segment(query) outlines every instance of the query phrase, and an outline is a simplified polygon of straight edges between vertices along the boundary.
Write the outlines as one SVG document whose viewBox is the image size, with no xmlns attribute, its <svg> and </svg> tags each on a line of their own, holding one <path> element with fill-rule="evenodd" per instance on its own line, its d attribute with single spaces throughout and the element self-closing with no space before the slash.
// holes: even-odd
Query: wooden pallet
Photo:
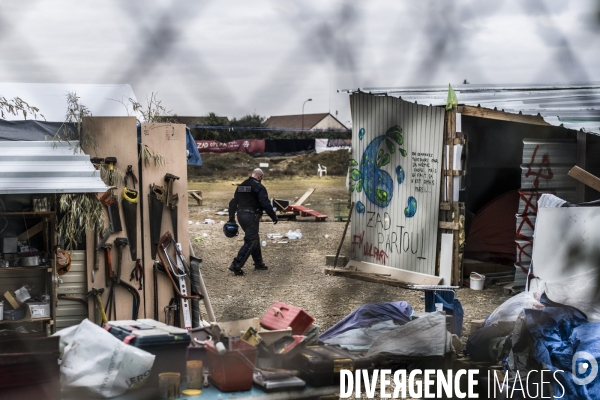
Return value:
<svg viewBox="0 0 600 400">
<path fill-rule="evenodd" d="M 200 206 L 202 205 L 202 192 L 199 190 L 188 190 L 188 194 L 195 200 L 196 200 L 197 205 Z"/>
<path fill-rule="evenodd" d="M 287 207 L 287 211 L 292 211 L 298 213 L 299 213 L 299 215 L 303 217 L 314 216 L 315 218 L 315 222 L 325 222 L 328 216 L 324 214 L 320 213 L 316 211 L 303 206 L 293 205 L 291 205 Z"/>
</svg>

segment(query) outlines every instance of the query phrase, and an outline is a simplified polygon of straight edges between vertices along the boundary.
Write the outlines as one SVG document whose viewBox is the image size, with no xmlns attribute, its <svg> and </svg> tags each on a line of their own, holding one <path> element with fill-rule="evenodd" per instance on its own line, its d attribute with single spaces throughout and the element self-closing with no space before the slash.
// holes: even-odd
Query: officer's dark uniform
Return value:
<svg viewBox="0 0 600 400">
<path fill-rule="evenodd" d="M 238 186 L 234 194 L 234 198 L 229 202 L 229 220 L 234 222 L 236 210 L 239 224 L 245 233 L 243 245 L 229 268 L 237 275 L 243 275 L 242 267 L 250 254 L 255 264 L 255 269 L 263 270 L 267 269 L 262 258 L 261 247 L 259 241 L 259 222 L 264 209 L 275 224 L 277 221 L 277 217 L 269 200 L 266 188 L 255 177 L 250 177 Z"/>
</svg>

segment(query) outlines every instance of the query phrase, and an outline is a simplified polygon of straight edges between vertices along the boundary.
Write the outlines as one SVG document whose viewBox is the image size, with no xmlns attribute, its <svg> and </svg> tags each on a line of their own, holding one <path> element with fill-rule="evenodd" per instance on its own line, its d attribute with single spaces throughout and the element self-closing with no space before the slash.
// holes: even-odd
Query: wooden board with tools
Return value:
<svg viewBox="0 0 600 400">
<path fill-rule="evenodd" d="M 141 300 L 142 296 L 138 282 L 130 281 L 130 275 L 136 264 L 135 259 L 141 258 L 141 229 L 138 203 L 133 208 L 136 221 L 132 221 L 131 213 L 126 218 L 122 204 L 125 185 L 124 178 L 130 164 L 133 175 L 139 176 L 138 166 L 137 123 L 135 117 L 88 117 L 83 120 L 83 129 L 94 136 L 97 148 L 83 148 L 91 157 L 100 174 L 111 174 L 114 183 L 113 198 L 109 200 L 109 195 L 105 196 L 105 201 L 112 201 L 111 214 L 115 214 L 113 224 L 117 229 L 106 237 L 104 247 L 98 251 L 95 250 L 102 241 L 101 237 L 94 238 L 95 234 L 91 231 L 86 233 L 87 283 L 86 293 L 93 297 L 89 302 L 89 319 L 97 322 L 98 314 L 96 296 L 92 294 L 101 292 L 101 301 L 106 307 L 112 287 L 114 294 L 114 303 L 112 319 L 131 319 L 136 308 L 141 319 L 145 313 L 144 304 L 136 299 L 136 290 Z M 106 255 L 110 254 L 110 266 L 113 272 L 114 280 L 108 277 L 106 271 L 108 265 Z M 107 207 L 103 207 L 106 228 L 110 225 Z M 129 174 L 127 187 L 134 190 L 134 182 Z M 132 227 L 136 230 L 128 232 L 127 226 Z M 121 264 L 119 269 L 119 251 L 121 255 Z M 135 184 L 135 191 L 139 189 L 139 184 Z M 116 282 L 117 276 L 122 284 Z M 137 254 L 132 254 L 132 250 L 136 250 Z M 126 286 L 131 285 L 135 290 Z M 133 192 L 129 192 L 130 199 Z"/>
<path fill-rule="evenodd" d="M 146 123 L 141 125 L 141 145 L 159 153 L 164 159 L 164 164 L 156 164 L 151 160 L 147 163 L 142 162 L 142 176 L 143 242 L 145 265 L 145 280 L 147 288 L 145 292 L 146 311 L 147 317 L 172 324 L 174 319 L 173 308 L 167 308 L 165 313 L 165 307 L 173 306 L 170 302 L 173 297 L 174 289 L 170 278 L 163 272 L 158 272 L 155 286 L 153 276 L 154 260 L 161 260 L 155 243 L 167 232 L 171 233 L 176 242 L 181 243 L 181 251 L 187 261 L 189 261 L 188 200 L 186 145 L 186 134 L 185 125 L 179 124 L 170 124 Z M 161 193 L 165 203 L 152 206 L 149 199 L 151 193 Z M 157 225 L 158 219 L 156 215 L 162 210 L 159 229 Z M 173 250 L 169 247 L 169 253 L 174 257 L 173 262 L 177 263 Z M 181 315 L 181 325 L 184 326 L 185 318 Z M 173 229 L 173 220 L 177 225 L 177 229 Z M 159 197 L 153 194 L 152 202 Z M 158 289 L 156 298 L 154 288 Z M 157 233 L 152 234 L 153 227 Z M 174 275 L 174 281 L 179 280 Z M 154 184 L 154 191 L 150 189 Z M 191 306 L 190 300 L 187 307 Z M 185 306 L 180 303 L 180 308 Z M 170 321 L 165 320 L 170 317 Z"/>
</svg>

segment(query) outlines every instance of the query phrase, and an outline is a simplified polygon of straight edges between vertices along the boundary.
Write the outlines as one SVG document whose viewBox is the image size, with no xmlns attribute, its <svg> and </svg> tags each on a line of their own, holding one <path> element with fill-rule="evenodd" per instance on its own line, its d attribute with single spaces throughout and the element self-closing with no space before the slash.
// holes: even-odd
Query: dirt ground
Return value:
<svg viewBox="0 0 600 400">
<path fill-rule="evenodd" d="M 226 238 L 222 232 L 222 223 L 229 217 L 217 215 L 217 211 L 225 209 L 234 192 L 232 181 L 189 182 L 189 189 L 200 189 L 203 195 L 203 206 L 198 206 L 191 200 L 189 210 L 190 234 L 196 255 L 203 259 L 201 270 L 217 320 L 226 321 L 262 316 L 273 302 L 280 301 L 301 307 L 315 318 L 322 331 L 326 330 L 360 305 L 371 302 L 407 301 L 417 313 L 424 311 L 424 301 L 420 292 L 339 277 L 324 275 L 325 255 L 335 254 L 341 239 L 345 224 L 333 220 L 335 202 L 349 200 L 344 177 L 287 177 L 270 179 L 267 172 L 264 182 L 270 197 L 293 200 L 303 194 L 309 188 L 317 189 L 304 204 L 329 216 L 328 222 L 314 222 L 314 218 L 300 218 L 296 221 L 280 221 L 276 226 L 269 222 L 262 222 L 260 228 L 261 238 L 268 243 L 262 250 L 265 262 L 269 267 L 269 271 L 254 271 L 251 259 L 245 265 L 246 276 L 236 277 L 227 269 L 243 242 L 242 235 L 233 239 Z M 476 291 L 465 288 L 457 292 L 465 312 L 463 343 L 469 331 L 469 321 L 486 317 L 499 305 L 510 297 L 499 288 Z M 267 238 L 267 233 L 285 233 L 298 229 L 302 232 L 303 238 L 298 240 L 289 240 L 289 244 L 278 244 Z M 350 256 L 349 230 L 340 254 Z M 217 224 L 204 224 L 205 219 L 213 219 Z"/>
</svg>

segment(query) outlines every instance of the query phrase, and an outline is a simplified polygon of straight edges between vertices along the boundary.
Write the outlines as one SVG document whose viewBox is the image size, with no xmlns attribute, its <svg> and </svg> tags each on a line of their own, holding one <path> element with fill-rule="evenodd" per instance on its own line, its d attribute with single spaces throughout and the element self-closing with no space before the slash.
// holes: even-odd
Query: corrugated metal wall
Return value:
<svg viewBox="0 0 600 400">
<path fill-rule="evenodd" d="M 527 277 L 531 264 L 535 223 L 536 216 L 538 211 L 537 202 L 543 193 L 551 193 L 569 202 L 576 202 L 576 183 L 574 179 L 568 176 L 568 171 L 576 164 L 577 144 L 575 140 L 565 139 L 553 139 L 549 140 L 535 139 L 523 139 L 523 158 L 520 193 L 519 211 L 517 215 L 516 238 L 516 261 L 515 265 L 516 271 L 514 282 L 515 286 L 525 286 Z"/>
<path fill-rule="evenodd" d="M 79 298 L 88 301 L 86 296 L 87 290 L 86 264 L 85 251 L 73 251 L 70 253 L 71 257 L 71 266 L 70 271 L 60 277 L 62 281 L 58 287 L 57 293 L 66 295 L 66 296 Z M 70 300 L 59 300 L 57 304 L 56 317 L 56 331 L 70 326 L 78 324 L 88 317 L 88 308 L 79 302 Z"/>
<path fill-rule="evenodd" d="M 434 275 L 436 263 L 440 186 L 442 179 L 442 148 L 443 142 L 444 108 L 423 106 L 406 102 L 394 97 L 378 96 L 362 93 L 351 94 L 351 106 L 353 122 L 351 183 L 352 199 L 356 203 L 352 223 L 352 255 L 353 259 Z M 388 130 L 396 125 L 402 128 L 401 140 L 394 130 L 387 134 Z"/>
</svg>

